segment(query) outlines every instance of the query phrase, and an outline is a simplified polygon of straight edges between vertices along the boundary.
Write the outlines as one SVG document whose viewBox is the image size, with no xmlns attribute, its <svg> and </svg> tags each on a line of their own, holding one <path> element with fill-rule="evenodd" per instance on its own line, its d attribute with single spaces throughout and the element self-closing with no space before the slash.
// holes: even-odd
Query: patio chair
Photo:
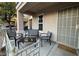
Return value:
<svg viewBox="0 0 79 59">
<path fill-rule="evenodd" d="M 18 46 L 19 49 L 19 44 L 20 42 L 24 43 L 24 39 L 26 38 L 25 36 L 24 38 L 22 33 L 18 33 L 17 32 L 18 36 L 16 36 L 16 31 L 14 30 L 7 30 L 8 38 L 9 36 L 10 40 L 15 40 L 15 46 Z"/>
<path fill-rule="evenodd" d="M 12 29 L 10 30 L 9 28 L 7 31 L 7 34 L 10 39 L 11 40 L 15 40 L 15 47 L 16 45 L 16 30 Z"/>
<path fill-rule="evenodd" d="M 33 42 L 36 42 L 36 40 L 39 36 L 39 31 L 36 29 L 30 29 L 29 28 L 28 33 L 27 35 L 29 39 L 33 39 Z"/>
<path fill-rule="evenodd" d="M 9 38 L 14 37 L 16 37 L 16 32 L 17 31 L 8 29 L 7 32 L 7 33 L 9 37 Z"/>
<path fill-rule="evenodd" d="M 51 46 L 51 39 L 52 33 L 48 31 L 47 33 L 40 33 L 41 45 L 42 47 L 42 40 L 46 40 L 49 41 L 49 42 Z"/>
</svg>

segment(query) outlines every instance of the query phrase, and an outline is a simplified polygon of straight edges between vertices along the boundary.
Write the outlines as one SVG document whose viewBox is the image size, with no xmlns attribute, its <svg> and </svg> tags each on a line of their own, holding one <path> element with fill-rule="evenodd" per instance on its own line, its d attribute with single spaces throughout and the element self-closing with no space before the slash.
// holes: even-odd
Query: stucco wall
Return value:
<svg viewBox="0 0 79 59">
<path fill-rule="evenodd" d="M 57 11 L 53 11 L 55 12 L 49 12 L 44 14 L 43 17 L 43 32 L 51 31 L 53 34 L 53 38 L 51 40 L 53 41 L 57 41 L 57 20 L 58 18 Z M 38 16 L 34 16 L 32 22 L 33 22 L 32 25 L 33 25 L 32 28 L 34 29 L 38 29 L 38 18 L 39 20 Z"/>
</svg>

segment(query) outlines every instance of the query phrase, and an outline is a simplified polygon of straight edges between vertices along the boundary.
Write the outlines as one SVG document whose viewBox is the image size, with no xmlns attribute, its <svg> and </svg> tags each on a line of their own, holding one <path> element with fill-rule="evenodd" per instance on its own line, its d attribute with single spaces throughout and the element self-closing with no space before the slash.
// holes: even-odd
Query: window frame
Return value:
<svg viewBox="0 0 79 59">
<path fill-rule="evenodd" d="M 43 29 L 43 15 L 40 15 L 38 21 L 39 25 L 38 23 L 38 28 L 41 32 Z M 40 26 L 41 26 L 41 27 L 40 28 Z"/>
</svg>

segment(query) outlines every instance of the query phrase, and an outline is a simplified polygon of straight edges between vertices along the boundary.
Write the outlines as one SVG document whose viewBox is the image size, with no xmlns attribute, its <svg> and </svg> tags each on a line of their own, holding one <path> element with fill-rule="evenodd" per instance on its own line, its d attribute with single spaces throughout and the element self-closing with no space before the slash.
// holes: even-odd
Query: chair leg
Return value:
<svg viewBox="0 0 79 59">
<path fill-rule="evenodd" d="M 49 40 L 50 46 L 51 44 L 51 40 Z"/>
<path fill-rule="evenodd" d="M 49 42 L 51 46 L 51 40 L 49 38 Z"/>
<path fill-rule="evenodd" d="M 19 48 L 19 43 L 21 42 L 18 42 L 18 50 Z"/>
<path fill-rule="evenodd" d="M 17 46 L 17 42 L 16 41 L 17 41 L 15 37 L 14 39 L 15 39 L 15 46 Z"/>
<path fill-rule="evenodd" d="M 48 39 L 47 42 L 49 41 Z"/>
<path fill-rule="evenodd" d="M 36 42 L 36 38 L 33 38 L 33 42 Z"/>
<path fill-rule="evenodd" d="M 41 41 L 41 48 L 43 46 L 42 39 Z"/>
</svg>

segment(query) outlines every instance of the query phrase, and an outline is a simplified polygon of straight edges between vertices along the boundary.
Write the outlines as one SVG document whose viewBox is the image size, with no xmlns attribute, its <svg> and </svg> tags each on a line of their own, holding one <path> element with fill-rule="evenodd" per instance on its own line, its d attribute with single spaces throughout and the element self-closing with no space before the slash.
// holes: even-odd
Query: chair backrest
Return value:
<svg viewBox="0 0 79 59">
<path fill-rule="evenodd" d="M 9 30 L 11 29 L 7 30 L 7 33 L 9 37 L 11 36 L 16 37 L 16 31 L 14 30 Z"/>
<path fill-rule="evenodd" d="M 28 31 L 28 35 L 37 36 L 39 36 L 39 31 L 36 29 L 29 29 Z"/>
</svg>

